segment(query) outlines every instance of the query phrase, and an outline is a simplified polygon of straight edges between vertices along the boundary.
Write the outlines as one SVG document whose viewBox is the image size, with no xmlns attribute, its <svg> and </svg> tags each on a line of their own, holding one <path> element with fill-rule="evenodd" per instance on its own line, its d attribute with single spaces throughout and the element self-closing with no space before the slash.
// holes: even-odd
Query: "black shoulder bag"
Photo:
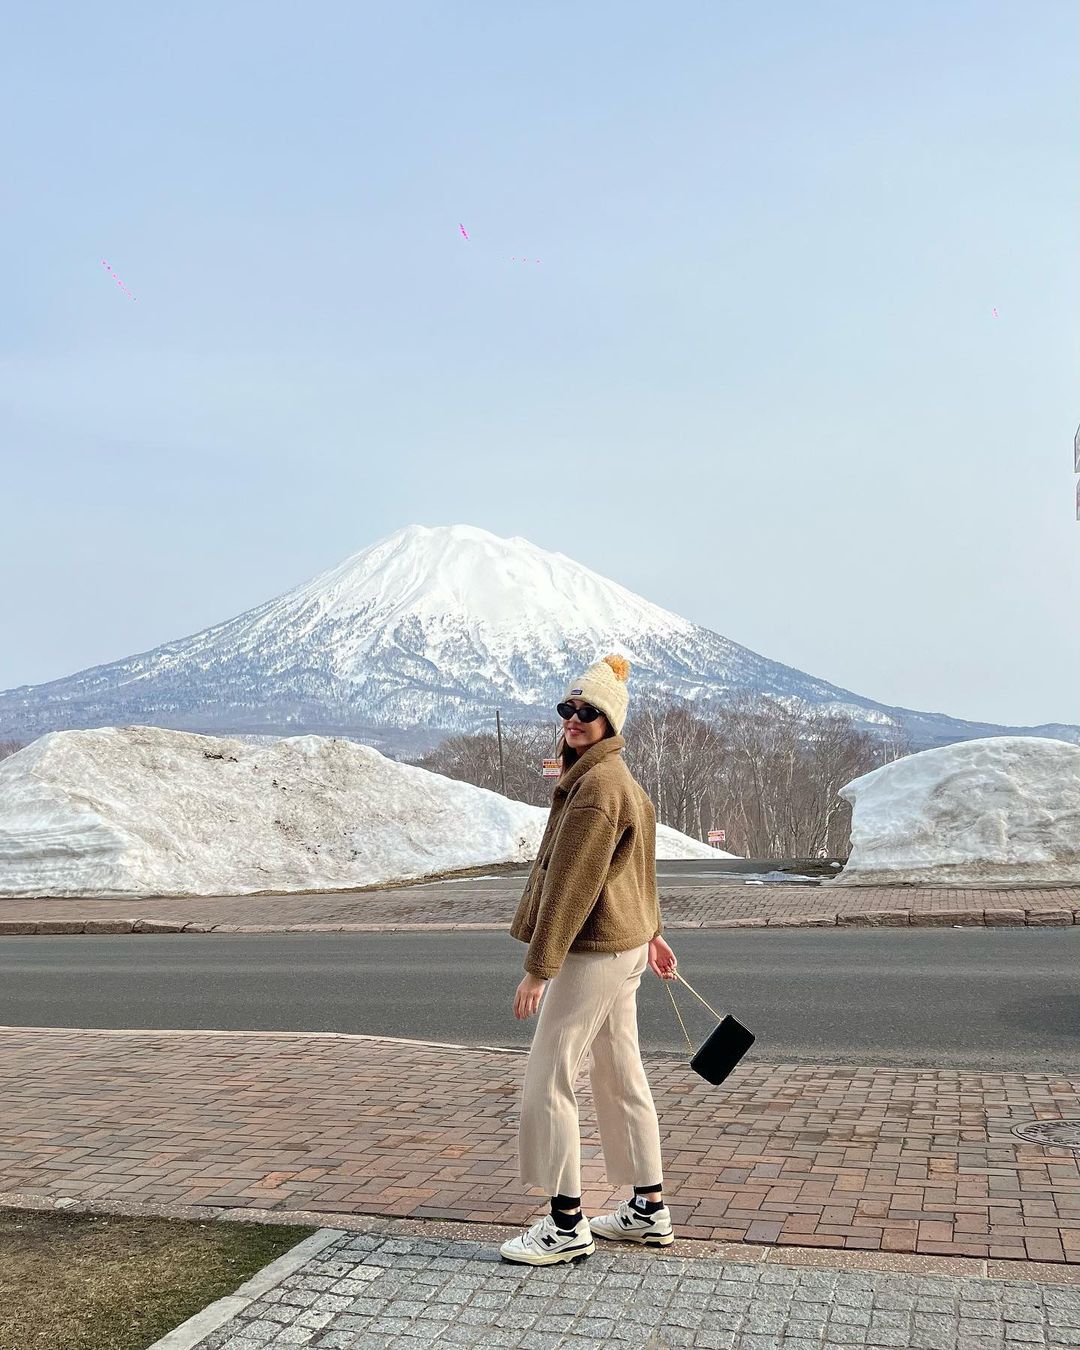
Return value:
<svg viewBox="0 0 1080 1350">
<path fill-rule="evenodd" d="M 676 977 L 718 1020 L 718 1024 L 696 1052 L 675 1001 L 669 982 L 665 980 L 673 1007 L 692 1055 L 690 1067 L 712 1085 L 719 1085 L 728 1077 L 755 1041 L 754 1035 L 732 1016 L 718 1014 L 676 970 Z"/>
</svg>

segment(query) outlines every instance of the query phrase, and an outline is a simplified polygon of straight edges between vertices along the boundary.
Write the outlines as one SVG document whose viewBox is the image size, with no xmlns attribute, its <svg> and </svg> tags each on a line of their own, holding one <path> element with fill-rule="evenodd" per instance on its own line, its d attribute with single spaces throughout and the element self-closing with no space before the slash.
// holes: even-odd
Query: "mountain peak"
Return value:
<svg viewBox="0 0 1080 1350">
<path fill-rule="evenodd" d="M 509 718 L 554 720 L 554 705 L 572 677 L 609 651 L 625 654 L 633 664 L 632 700 L 650 694 L 680 698 L 704 709 L 727 704 L 742 693 L 799 701 L 851 717 L 863 727 L 891 733 L 902 726 L 918 745 L 963 739 L 1003 729 L 879 704 L 758 655 L 627 590 L 564 554 L 546 551 L 523 537 L 504 538 L 472 524 L 410 524 L 282 595 L 202 632 L 47 684 L 0 693 L 0 729 L 20 738 L 52 730 L 138 723 L 200 731 L 289 729 L 382 732 L 393 727 L 414 738 L 426 729 L 470 729 L 488 725 L 497 707 Z M 1077 728 L 1036 729 L 1037 733 L 1078 740 Z"/>
<path fill-rule="evenodd" d="M 474 525 L 410 526 L 394 532 L 278 600 L 285 613 L 315 605 L 321 612 L 350 622 L 362 615 L 364 627 L 415 619 L 435 634 L 466 627 L 498 659 L 527 658 L 545 643 L 555 650 L 590 639 L 597 649 L 630 640 L 644 632 L 690 633 L 694 626 L 558 553 L 547 552 L 521 537 L 506 539 Z"/>
</svg>

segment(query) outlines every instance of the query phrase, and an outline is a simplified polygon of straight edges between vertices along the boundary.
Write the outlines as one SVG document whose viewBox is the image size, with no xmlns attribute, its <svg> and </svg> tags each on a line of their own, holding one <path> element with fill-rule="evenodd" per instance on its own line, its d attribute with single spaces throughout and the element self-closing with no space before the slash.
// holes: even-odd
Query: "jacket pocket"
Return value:
<svg viewBox="0 0 1080 1350">
<path fill-rule="evenodd" d="M 585 941 L 602 943 L 611 940 L 614 935 L 610 921 L 610 914 L 606 901 L 606 885 L 600 891 L 577 936 Z"/>
<path fill-rule="evenodd" d="M 530 931 L 535 930 L 538 918 L 543 885 L 542 873 L 534 882 L 528 894 L 528 900 L 526 912 L 526 922 Z"/>
</svg>

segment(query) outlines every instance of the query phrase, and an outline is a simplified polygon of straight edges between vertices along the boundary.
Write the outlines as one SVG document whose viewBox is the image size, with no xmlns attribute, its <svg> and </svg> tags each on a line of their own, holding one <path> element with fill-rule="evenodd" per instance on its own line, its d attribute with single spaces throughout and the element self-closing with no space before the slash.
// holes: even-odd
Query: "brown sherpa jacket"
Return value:
<svg viewBox="0 0 1080 1350">
<path fill-rule="evenodd" d="M 535 862 L 510 930 L 513 937 L 529 944 L 524 969 L 545 980 L 557 974 L 568 951 L 621 952 L 644 944 L 662 931 L 656 884 L 655 853 L 656 818 L 652 802 L 630 773 L 620 754 L 626 743 L 621 736 L 610 736 L 589 747 L 563 774 L 555 787 L 549 819 Z"/>
</svg>

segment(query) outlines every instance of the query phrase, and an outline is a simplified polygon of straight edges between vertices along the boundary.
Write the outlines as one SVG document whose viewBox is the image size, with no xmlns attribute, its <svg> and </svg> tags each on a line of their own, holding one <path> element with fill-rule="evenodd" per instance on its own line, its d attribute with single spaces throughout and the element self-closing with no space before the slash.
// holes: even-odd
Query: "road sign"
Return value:
<svg viewBox="0 0 1080 1350">
<path fill-rule="evenodd" d="M 723 829 L 712 829 L 708 831 L 708 842 L 712 845 L 726 843 L 726 831 Z"/>
<path fill-rule="evenodd" d="M 543 762 L 542 777 L 547 778 L 558 778 L 561 774 L 561 768 L 559 759 L 549 758 L 545 758 Z"/>
</svg>

